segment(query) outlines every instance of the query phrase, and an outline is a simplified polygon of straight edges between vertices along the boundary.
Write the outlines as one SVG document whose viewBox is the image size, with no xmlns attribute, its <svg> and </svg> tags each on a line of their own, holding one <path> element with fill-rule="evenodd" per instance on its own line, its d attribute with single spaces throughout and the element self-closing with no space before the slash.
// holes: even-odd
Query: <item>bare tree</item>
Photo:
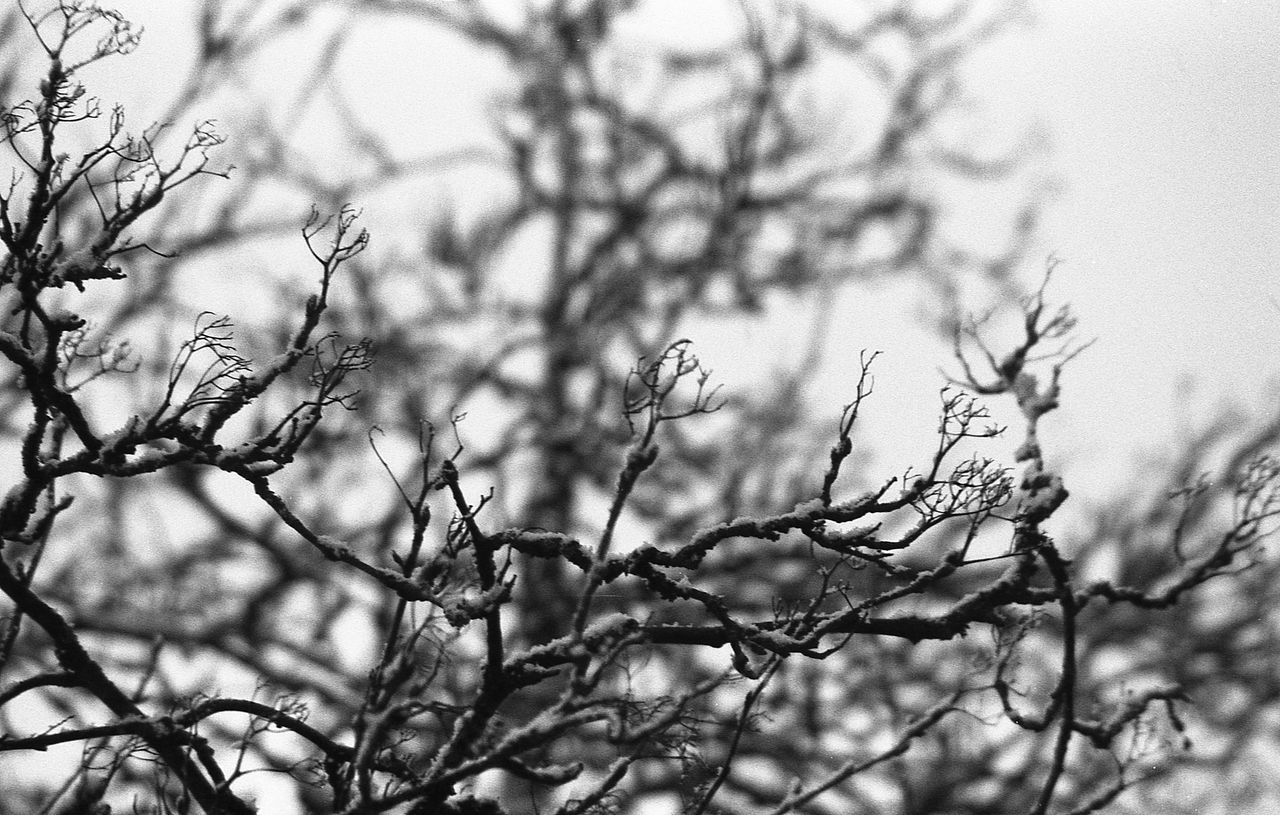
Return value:
<svg viewBox="0 0 1280 815">
<path fill-rule="evenodd" d="M 1020 338 L 1005 351 L 989 347 L 983 322 L 963 321 L 956 288 L 971 274 L 1012 292 L 1011 272 L 1033 220 L 1015 220 L 1006 248 L 979 258 L 946 234 L 943 199 L 920 181 L 946 172 L 976 184 L 1015 165 L 946 140 L 963 56 L 1007 18 L 962 7 L 936 14 L 898 3 L 857 18 L 827 19 L 802 4 L 746 4 L 731 43 L 638 54 L 626 31 L 643 2 L 531 3 L 510 20 L 478 2 L 347 4 L 306 94 L 255 121 L 247 168 L 217 187 L 219 134 L 203 123 L 182 143 L 161 127 L 130 137 L 119 109 L 104 119 L 77 79 L 87 65 L 133 48 L 137 35 L 118 14 L 70 4 L 9 14 L 2 32 L 42 57 L 38 97 L 2 107 L 14 178 L 0 203 L 6 453 L 12 484 L 0 506 L 0 588 L 8 599 L 0 643 L 0 811 L 253 811 L 256 773 L 313 812 L 612 812 L 658 805 L 677 812 L 1089 812 L 1120 804 L 1154 778 L 1173 790 L 1203 756 L 1236 768 L 1276 676 L 1248 658 L 1270 629 L 1234 606 L 1213 607 L 1219 586 L 1266 601 L 1270 567 L 1247 571 L 1276 511 L 1275 427 L 1222 443 L 1224 462 L 1186 455 L 1174 501 L 1113 513 L 1082 543 L 1049 535 L 1068 493 L 1038 437 L 1039 420 L 1058 405 L 1062 368 L 1079 349 L 1070 312 L 1049 306 L 1044 286 L 1012 303 Z M 846 406 L 819 450 L 800 410 L 807 367 L 781 380 L 773 399 L 742 400 L 716 388 L 680 331 L 707 314 L 751 315 L 780 291 L 824 299 L 849 279 L 914 271 L 935 286 L 956 339 L 955 381 L 942 391 L 935 454 L 884 473 L 861 465 L 855 438 L 875 355 L 863 357 Z M 482 165 L 507 183 L 480 215 L 437 210 L 413 257 L 373 250 L 345 201 L 439 167 L 427 158 L 403 158 L 344 103 L 336 54 L 368 14 L 418 19 L 498 54 L 516 79 L 492 112 L 498 136 Z M 286 29 L 307 25 L 308 3 L 265 9 L 208 3 L 199 21 L 199 55 L 172 119 Z M 885 106 L 863 133 L 815 126 L 805 93 L 830 59 L 856 63 Z M 353 180 L 305 165 L 284 121 L 323 101 L 339 113 L 334 150 L 358 147 L 368 175 Z M 204 302 L 209 265 L 272 305 L 237 325 Z M 1009 468 L 985 453 L 995 427 L 982 400 L 1011 402 L 1023 440 Z M 302 237 L 284 242 L 279 187 L 333 212 L 292 221 Z M 1237 741 L 1178 760 L 1186 721 Z M 1226 682 L 1248 701 L 1187 707 L 1188 692 Z M 232 256 L 266 246 L 276 269 L 237 277 Z M 658 98 L 626 80 L 628 58 L 657 76 Z M 516 268 L 544 281 L 504 295 L 500 278 Z M 1210 463 L 1239 476 L 1217 488 L 1194 477 Z M 298 294 L 296 257 L 310 263 L 310 296 Z M 33 769 L 23 756 L 74 749 Z M 25 65 L 16 60 L 3 76 L 10 95 Z"/>
</svg>

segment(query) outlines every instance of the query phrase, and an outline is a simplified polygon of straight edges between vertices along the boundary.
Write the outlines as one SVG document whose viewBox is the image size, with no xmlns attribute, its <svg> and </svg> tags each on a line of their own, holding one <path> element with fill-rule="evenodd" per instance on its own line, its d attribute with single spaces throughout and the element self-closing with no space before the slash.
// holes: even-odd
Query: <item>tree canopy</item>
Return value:
<svg viewBox="0 0 1280 815">
<path fill-rule="evenodd" d="M 1205 812 L 1271 800 L 1255 751 L 1274 740 L 1276 562 L 1265 549 L 1280 502 L 1275 421 L 1211 425 L 1109 506 L 1073 508 L 1057 461 L 1066 442 L 1043 433 L 1040 422 L 1065 400 L 1100 398 L 1070 391 L 1070 361 L 1088 345 L 1030 246 L 1039 193 L 1021 189 L 1005 213 L 999 246 L 975 246 L 954 214 L 1038 161 L 1035 142 L 1014 135 L 996 147 L 967 135 L 979 89 L 966 85 L 965 59 L 1018 20 L 1017 5 L 874 3 L 850 12 L 798 1 L 725 3 L 701 38 L 664 40 L 670 4 L 630 0 L 499 3 L 361 2 L 202 3 L 190 22 L 194 47 L 158 124 L 139 128 L 83 85 L 103 60 L 129 60 L 140 32 L 120 14 L 80 3 L 19 3 L 0 22 L 0 120 L 11 179 L 0 198 L 0 452 L 5 480 L 0 525 L 0 812 L 837 813 Z M 921 319 L 954 341 L 941 375 L 932 453 L 899 461 L 860 415 L 873 394 L 876 351 L 848 361 L 847 392 L 817 405 L 807 395 L 836 292 L 907 276 L 923 291 Z M 375 35 L 406 31 L 430 47 L 483 56 L 494 78 L 479 132 L 442 152 L 351 95 L 408 105 L 420 91 L 404 80 L 412 54 L 392 56 L 378 85 L 344 81 Z M 753 390 L 714 378 L 687 336 L 700 320 L 755 320 L 786 301 L 811 354 Z M 178 123 L 217 103 L 240 111 L 227 122 Z M 363 200 L 403 211 L 382 226 L 359 209 Z M 285 51 L 294 69 L 261 72 Z"/>
</svg>

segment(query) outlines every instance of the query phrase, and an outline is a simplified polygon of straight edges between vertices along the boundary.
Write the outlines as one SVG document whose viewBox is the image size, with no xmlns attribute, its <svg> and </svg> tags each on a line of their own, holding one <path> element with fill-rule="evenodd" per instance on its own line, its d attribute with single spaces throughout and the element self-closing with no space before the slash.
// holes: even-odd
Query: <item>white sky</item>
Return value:
<svg viewBox="0 0 1280 815">
<path fill-rule="evenodd" d="M 1275 263 L 1280 253 L 1280 3 L 1219 0 L 1131 0 L 1127 2 L 1043 0 L 1035 4 L 1036 25 L 990 59 L 992 82 L 981 94 L 1040 117 L 1051 136 L 1053 167 L 1062 189 L 1049 208 L 1037 256 L 1062 258 L 1049 297 L 1073 303 L 1083 335 L 1098 341 L 1066 369 L 1062 409 L 1044 420 L 1045 451 L 1064 464 L 1069 486 L 1078 497 L 1101 497 L 1132 474 L 1137 450 L 1167 448 L 1181 422 L 1202 420 L 1207 409 L 1229 398 L 1256 412 L 1276 410 L 1280 313 L 1280 284 Z M 938 343 L 913 337 L 907 321 L 883 308 L 901 293 L 889 292 L 841 305 L 847 311 L 833 343 L 846 357 L 862 346 L 885 349 L 876 383 L 885 403 L 867 413 L 867 429 L 879 422 L 920 428 L 936 401 L 928 399 L 948 350 Z M 1189 376 L 1197 387 L 1189 405 L 1182 388 Z"/>
<path fill-rule="evenodd" d="M 1242 399 L 1259 411 L 1276 410 L 1276 352 L 1280 347 L 1280 283 L 1275 276 L 1280 232 L 1280 3 L 1204 0 L 1132 0 L 1128 2 L 1041 2 L 1041 24 L 1023 59 L 1026 70 L 1013 90 L 1038 101 L 1052 133 L 1065 190 L 1045 226 L 1046 245 L 1065 259 L 1060 291 L 1075 304 L 1084 330 L 1100 340 L 1071 367 L 1063 412 L 1064 434 L 1087 439 L 1100 469 L 1118 471 L 1103 458 L 1136 444 L 1157 445 L 1172 432 L 1181 411 L 1178 383 L 1184 375 L 1194 376 L 1208 404 L 1220 396 Z"/>
<path fill-rule="evenodd" d="M 1132 0 L 1128 2 L 1042 2 L 1040 31 L 1030 45 L 1016 92 L 1038 99 L 1052 132 L 1065 189 L 1047 224 L 1046 242 L 1065 259 L 1061 291 L 1074 302 L 1086 331 L 1100 336 L 1097 345 L 1077 360 L 1068 383 L 1088 394 L 1092 407 L 1063 409 L 1076 433 L 1099 432 L 1098 442 L 1112 448 L 1133 439 L 1153 439 L 1176 416 L 1176 385 L 1183 373 L 1197 377 L 1206 392 L 1247 399 L 1260 410 L 1275 409 L 1276 350 L 1280 349 L 1280 283 L 1275 276 L 1280 236 L 1280 3 L 1220 0 Z"/>
<path fill-rule="evenodd" d="M 1100 495 L 1125 472 L 1137 447 L 1163 447 L 1182 415 L 1200 416 L 1221 398 L 1238 399 L 1262 412 L 1276 402 L 1274 349 L 1280 348 L 1280 284 L 1273 275 L 1280 235 L 1280 1 L 1259 0 L 1031 0 L 1036 22 L 989 56 L 990 80 L 977 90 L 982 98 L 1043 120 L 1052 142 L 1051 164 L 1061 185 L 1033 256 L 1062 258 L 1051 296 L 1074 303 L 1084 334 L 1099 340 L 1066 371 L 1063 408 L 1045 422 L 1046 451 L 1063 457 L 1076 495 Z M 853 360 L 861 347 L 886 350 L 877 368 L 878 396 L 866 415 L 866 428 L 882 437 L 927 435 L 932 430 L 939 366 L 946 364 L 949 351 L 914 328 L 903 290 L 885 287 L 843 298 L 834 320 L 832 360 Z M 724 336 L 702 337 L 702 351 L 730 390 L 749 387 L 760 372 L 758 360 L 793 345 L 785 322 L 754 321 Z M 109 67 L 124 79 L 173 70 L 182 30 L 189 28 L 189 4 L 118 0 L 115 4 L 148 29 L 142 50 Z M 389 115 L 431 109 L 418 136 L 464 131 L 448 112 L 460 96 L 456 77 L 435 87 L 389 88 L 402 103 L 373 106 Z M 355 51 L 376 61 L 380 55 L 413 55 L 407 30 Z M 847 365 L 832 364 L 823 385 L 835 412 L 851 387 Z M 1198 381 L 1198 394 L 1189 409 L 1178 388 L 1188 375 Z M 143 109 L 130 108 L 132 122 L 146 115 Z M 367 225 L 377 234 L 376 210 Z M 402 104 L 406 92 L 421 104 Z"/>
</svg>

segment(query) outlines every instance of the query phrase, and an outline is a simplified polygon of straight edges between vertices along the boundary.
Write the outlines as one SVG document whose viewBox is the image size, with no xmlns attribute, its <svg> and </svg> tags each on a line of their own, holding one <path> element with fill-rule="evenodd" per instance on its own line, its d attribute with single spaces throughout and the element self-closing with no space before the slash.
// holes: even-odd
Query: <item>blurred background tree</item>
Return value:
<svg viewBox="0 0 1280 815">
<path fill-rule="evenodd" d="M 331 414 L 311 430 L 303 453 L 271 481 L 297 516 L 377 562 L 403 546 L 414 526 L 394 482 L 416 489 L 425 427 L 462 448 L 453 458 L 469 495 L 492 494 L 481 518 L 493 528 L 543 529 L 589 540 L 602 535 L 628 447 L 623 393 L 636 358 L 657 358 L 672 340 L 740 321 L 792 314 L 793 363 L 783 370 L 762 359 L 756 381 L 730 384 L 718 413 L 664 426 L 661 464 L 638 481 L 618 522 L 630 544 L 684 541 L 708 525 L 794 506 L 821 487 L 837 406 L 863 393 L 813 395 L 808 388 L 827 342 L 837 293 L 900 277 L 916 282 L 920 320 L 965 340 L 968 314 L 1018 302 L 1043 195 L 1040 142 L 1025 132 L 993 133 L 966 70 L 970 57 L 1023 21 L 1020 4 L 866 3 L 853 10 L 806 2 L 707 3 L 692 22 L 685 4 L 650 2 L 365 2 L 202 3 L 170 21 L 195 43 L 170 89 L 148 77 L 140 117 L 175 124 L 215 117 L 232 140 L 213 154 L 226 179 L 196 179 L 131 227 L 137 249 L 118 260 L 128 278 L 81 310 L 90 320 L 81 348 L 144 347 L 132 375 L 97 378 L 81 392 L 89 416 L 112 427 L 156 400 L 192 332 L 220 350 L 233 334 L 212 332 L 205 312 L 234 315 L 235 354 L 268 360 L 289 342 L 315 274 L 296 234 L 308 211 L 362 205 L 377 240 L 336 276 L 325 329 L 373 341 L 378 363 L 360 377 L 359 411 Z M 75 546 L 48 546 L 35 578 L 113 673 L 148 675 L 147 698 L 156 710 L 214 691 L 306 705 L 312 726 L 338 739 L 354 719 L 400 600 L 332 567 L 234 477 L 210 468 L 172 466 L 148 479 L 84 480 L 58 526 Z M 1198 739 L 1190 752 L 1155 719 L 1106 760 L 1074 762 L 1059 791 L 1061 812 L 1101 805 L 1173 812 L 1241 811 L 1249 794 L 1268 801 L 1257 751 L 1274 736 L 1275 665 L 1272 560 L 1207 586 L 1158 616 L 1124 603 L 1088 607 L 1080 624 L 1078 696 L 1106 708 L 1119 690 L 1180 683 L 1198 703 L 1180 712 Z M 767 808 L 791 778 L 829 775 L 867 745 L 880 745 L 1007 653 L 984 637 L 930 644 L 867 635 L 821 662 L 781 662 L 748 709 L 735 694 L 709 696 L 695 714 L 699 742 L 672 737 L 670 761 L 637 765 L 616 807 L 696 812 L 714 787 L 713 812 Z M 1203 471 L 1230 474 L 1273 445 L 1277 426 L 1216 423 L 1111 507 L 1073 516 L 1059 543 L 1088 576 L 1162 591 L 1223 525 L 1232 494 L 1186 487 Z M 1056 734 L 990 725 L 1000 709 L 976 707 L 971 720 L 934 728 L 906 754 L 804 805 L 807 812 L 1032 812 Z M 800 536 L 785 550 L 746 545 L 705 564 L 699 578 L 751 618 L 766 618 L 814 593 L 811 543 Z M 579 576 L 558 559 L 531 557 L 521 564 L 514 642 L 547 643 L 574 613 Z M 1037 704 L 1056 684 L 1062 621 L 1047 613 L 1011 626 L 1021 645 L 1009 681 Z M 971 525 L 941 522 L 908 551 L 842 576 L 858 593 L 884 591 L 962 542 Z M 0 101 L 8 111 L 29 95 L 45 59 L 18 7 L 5 16 Z M 58 791 L 87 781 L 14 763 L 8 812 L 65 806 Z M 719 675 L 726 657 L 656 653 L 648 681 L 690 687 Z M 90 183 L 72 188 L 56 212 L 67 245 L 95 233 L 102 202 Z M 97 721 L 54 688 L 16 714 L 6 705 L 6 732 L 30 732 L 66 716 Z M 244 433 L 260 433 L 313 387 L 304 376 L 285 383 L 240 416 Z M 489 782 L 512 813 L 548 806 L 547 783 L 510 774 Z M 19 370 L 3 386 L 5 450 L 18 450 L 29 419 Z M 247 760 L 285 773 L 307 757 L 297 744 L 255 739 Z M 328 811 L 325 786 L 277 781 L 262 787 L 305 811 Z M 7 684 L 44 660 L 42 642 L 13 628 Z M 463 698 L 476 654 L 439 667 L 440 699 Z M 643 586 L 611 584 L 597 600 L 624 612 L 644 610 Z M 844 467 L 849 489 L 870 489 L 900 472 Z M 1003 566 L 936 589 L 932 602 L 958 599 Z M 518 724 L 552 701 L 531 696 L 505 715 Z M 188 135 L 178 126 L 150 131 L 158 152 Z M 123 762 L 120 786 L 137 795 L 144 771 Z M 854 464 L 887 445 L 855 434 Z M 234 743 L 244 734 L 208 719 L 206 736 Z M 578 756 L 607 763 L 608 751 L 585 741 Z M 974 200 L 985 206 L 980 241 L 972 233 Z"/>
</svg>

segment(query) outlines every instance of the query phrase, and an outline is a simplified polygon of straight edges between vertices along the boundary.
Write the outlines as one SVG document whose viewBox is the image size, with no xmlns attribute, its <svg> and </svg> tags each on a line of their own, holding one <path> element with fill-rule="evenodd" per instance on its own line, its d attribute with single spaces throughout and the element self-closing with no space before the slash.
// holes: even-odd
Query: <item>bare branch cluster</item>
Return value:
<svg viewBox="0 0 1280 815">
<path fill-rule="evenodd" d="M 1226 676 L 1268 702 L 1261 670 L 1197 665 L 1239 658 L 1203 610 L 1219 585 L 1275 595 L 1260 554 L 1280 511 L 1280 462 L 1262 454 L 1280 433 L 1266 428 L 1227 455 L 1231 482 L 1195 481 L 1190 460 L 1174 498 L 1098 536 L 1150 555 L 1141 565 L 1122 552 L 1108 575 L 1087 542 L 1059 541 L 1069 489 L 1041 440 L 1041 420 L 1060 405 L 1064 367 L 1082 350 L 1071 311 L 1051 305 L 1045 283 L 1017 304 L 1019 338 L 1001 352 L 981 319 L 962 321 L 954 339 L 958 375 L 941 391 L 935 447 L 921 460 L 888 472 L 865 457 L 859 439 L 876 353 L 857 360 L 848 403 L 820 448 L 800 443 L 799 374 L 780 377 L 777 400 L 745 405 L 724 397 L 678 329 L 706 311 L 754 311 L 769 292 L 832 291 L 837 279 L 936 261 L 938 212 L 897 173 L 925 156 L 979 175 L 997 170 L 940 143 L 932 124 L 957 100 L 951 70 L 986 26 L 897 4 L 850 28 L 791 5 L 744 4 L 741 37 L 731 46 L 667 52 L 662 74 L 690 85 L 731 76 L 713 149 L 640 106 L 599 67 L 633 2 L 531 3 L 514 26 L 479 3 L 361 3 L 364 12 L 409 15 L 492 47 L 521 71 L 514 99 L 496 118 L 517 194 L 474 224 L 443 216 L 426 230 L 438 324 L 408 328 L 393 316 L 357 210 L 337 202 L 328 218 L 311 209 L 292 245 L 314 278 L 305 301 L 281 300 L 274 332 L 250 332 L 219 309 L 176 322 L 173 294 L 147 278 L 179 261 L 163 236 L 195 254 L 278 228 L 275 220 L 248 227 L 224 211 L 180 240 L 145 218 L 213 174 L 210 151 L 222 141 L 206 123 L 166 151 L 162 127 L 129 137 L 117 109 L 100 141 L 72 160 L 63 148 L 102 115 L 75 78 L 86 64 L 133 49 L 138 35 L 118 14 L 80 3 L 19 15 L 47 63 L 36 98 L 0 108 L 5 144 L 19 166 L 0 201 L 0 348 L 13 480 L 0 505 L 0 780 L 7 758 L 80 746 L 66 773 L 0 811 L 52 810 L 253 813 L 252 776 L 270 770 L 307 812 L 612 814 L 660 803 L 687 815 L 721 812 L 1099 812 L 1151 778 L 1170 777 L 1196 723 L 1233 728 L 1249 714 L 1194 706 L 1206 676 Z M 857 60 L 888 89 L 890 113 L 865 154 L 834 171 L 792 95 L 821 47 Z M 547 289 L 524 300 L 491 294 L 501 254 L 530 223 L 551 230 Z M 200 18 L 201 64 L 220 65 L 270 38 L 214 2 Z M 512 407 L 492 443 L 475 443 L 457 407 L 487 397 Z M 988 454 L 1003 429 L 987 406 L 1001 400 L 1017 408 L 1022 438 L 1010 467 Z M 174 534 L 130 512 L 145 489 L 165 496 Z M 181 337 L 144 346 L 119 330 L 151 314 Z M 386 181 L 412 169 L 352 121 Z M 1174 664 L 1132 653 L 1151 630 L 1187 657 Z M 882 35 L 909 42 L 910 67 L 868 45 Z M 489 351 L 462 327 L 491 318 L 503 336 Z M 284 3 L 260 31 L 303 21 L 308 5 Z M 427 407 L 449 406 L 451 440 L 439 437 Z M 382 427 L 351 421 L 362 390 Z M 307 177 L 322 202 L 352 189 Z M 763 236 L 773 228 L 789 233 L 781 252 Z M 132 295 L 102 308 L 109 286 Z M 53 711 L 33 728 L 25 710 Z M 692 222 L 697 240 L 672 241 Z M 361 478 L 363 456 L 380 478 Z"/>
</svg>

